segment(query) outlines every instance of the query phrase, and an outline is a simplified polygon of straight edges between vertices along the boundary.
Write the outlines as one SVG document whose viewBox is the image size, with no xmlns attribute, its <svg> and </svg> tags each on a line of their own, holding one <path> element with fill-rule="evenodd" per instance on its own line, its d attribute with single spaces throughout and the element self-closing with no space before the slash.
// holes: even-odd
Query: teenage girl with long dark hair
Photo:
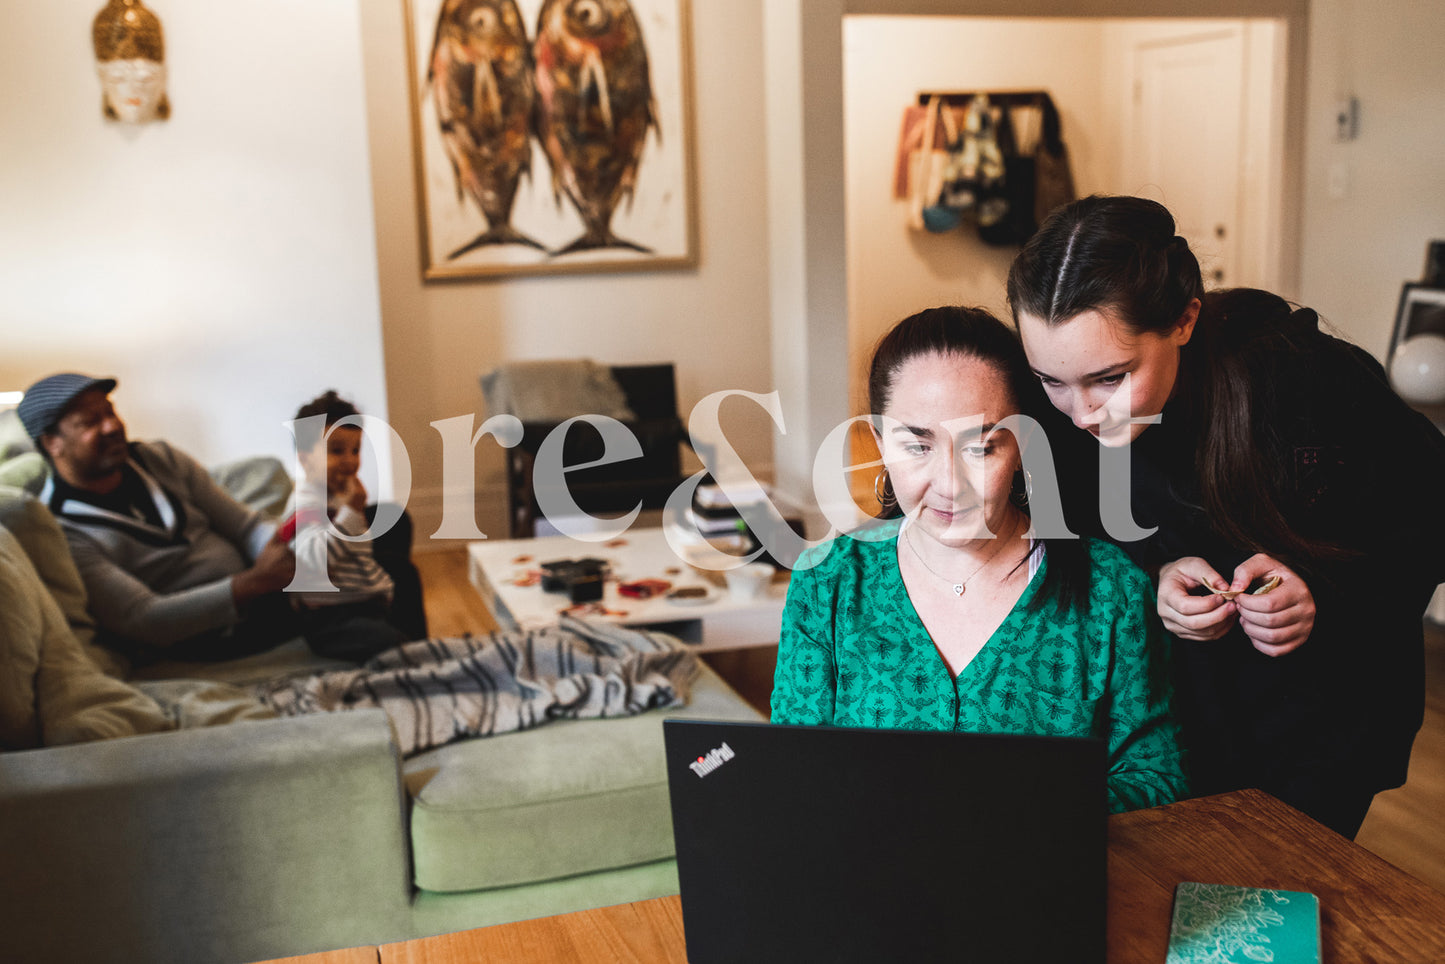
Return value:
<svg viewBox="0 0 1445 964">
<path fill-rule="evenodd" d="M 1198 262 L 1165 207 L 1142 198 L 1094 196 L 1057 210 L 1024 248 L 1009 272 L 1009 297 L 1029 361 L 1055 411 L 1038 413 L 1049 429 L 1075 529 L 1099 526 L 1097 468 L 1102 449 L 1128 447 L 1128 487 L 1134 522 L 1153 534 L 1120 544 L 1156 579 L 1158 613 L 1173 636 L 1178 706 L 1195 792 L 1208 793 L 1252 786 L 1265 789 L 1349 837 L 1358 832 L 1375 792 L 1404 783 L 1411 744 L 1423 718 L 1422 615 L 1434 587 L 1445 578 L 1445 443 L 1438 429 L 1395 396 L 1380 365 L 1365 352 L 1320 330 L 1317 315 L 1258 289 L 1205 292 Z"/>
</svg>

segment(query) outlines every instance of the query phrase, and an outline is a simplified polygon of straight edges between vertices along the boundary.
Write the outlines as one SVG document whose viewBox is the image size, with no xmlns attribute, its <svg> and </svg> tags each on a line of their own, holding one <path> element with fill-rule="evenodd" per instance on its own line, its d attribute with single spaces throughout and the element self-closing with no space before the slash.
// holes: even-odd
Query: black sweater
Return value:
<svg viewBox="0 0 1445 964">
<path fill-rule="evenodd" d="M 1173 641 L 1177 701 L 1194 787 L 1201 794 L 1257 786 L 1291 802 L 1317 799 L 1325 787 L 1369 793 L 1404 783 L 1411 744 L 1422 722 L 1424 690 L 1421 617 L 1435 586 L 1445 580 L 1445 436 L 1391 392 L 1383 370 L 1369 355 L 1339 340 L 1314 332 L 1283 349 L 1260 349 L 1248 360 L 1260 464 L 1275 481 L 1281 511 L 1291 530 L 1344 548 L 1345 559 L 1269 552 L 1302 575 L 1318 607 L 1313 631 L 1302 647 L 1280 658 L 1260 654 L 1237 625 L 1223 638 L 1208 642 Z M 1226 580 L 1254 551 L 1220 535 L 1203 505 L 1196 461 L 1204 421 L 1183 403 L 1170 402 L 1160 423 L 1147 428 L 1130 448 L 1134 521 L 1157 532 L 1139 541 L 1120 543 L 1142 568 L 1156 576 L 1161 565 L 1184 556 L 1201 556 Z M 1044 419 L 1060 466 L 1060 480 L 1073 531 L 1103 534 L 1097 509 L 1098 447 L 1091 437 L 1047 412 Z M 1197 355 L 1184 361 L 1181 388 L 1205 360 Z"/>
</svg>

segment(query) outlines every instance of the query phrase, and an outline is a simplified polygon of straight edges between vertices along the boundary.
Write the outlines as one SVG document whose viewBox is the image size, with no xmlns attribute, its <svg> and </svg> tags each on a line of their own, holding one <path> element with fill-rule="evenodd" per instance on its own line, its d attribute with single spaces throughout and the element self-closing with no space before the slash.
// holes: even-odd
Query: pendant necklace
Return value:
<svg viewBox="0 0 1445 964">
<path fill-rule="evenodd" d="M 968 576 L 961 580 L 955 581 L 939 573 L 931 567 L 913 543 L 909 533 L 912 529 L 904 529 L 901 536 L 915 556 L 928 572 L 947 583 L 957 597 L 962 598 L 966 591 L 966 583 L 973 578 L 997 556 L 1003 549 L 1006 539 L 998 538 L 998 547 L 976 568 Z"/>
</svg>

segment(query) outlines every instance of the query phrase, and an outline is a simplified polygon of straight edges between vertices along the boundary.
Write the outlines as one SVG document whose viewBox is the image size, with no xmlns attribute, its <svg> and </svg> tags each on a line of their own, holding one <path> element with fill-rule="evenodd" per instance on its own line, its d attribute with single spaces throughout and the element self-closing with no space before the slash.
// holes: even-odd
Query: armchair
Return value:
<svg viewBox="0 0 1445 964">
<path fill-rule="evenodd" d="M 641 502 L 644 509 L 659 509 L 683 479 L 680 445 L 690 445 L 686 427 L 678 412 L 674 365 L 669 363 L 603 367 L 625 399 L 625 410 L 594 413 L 616 415 L 641 443 L 642 455 L 638 458 L 568 471 L 564 479 L 535 479 L 533 466 L 543 442 L 564 419 L 529 420 L 524 412 L 514 412 L 523 420 L 524 432 L 521 442 L 507 451 L 506 478 L 511 538 L 531 537 L 540 513 L 538 493 L 564 486 L 582 511 L 602 515 L 625 512 Z M 563 444 L 563 464 L 571 467 L 601 459 L 604 449 L 601 434 L 588 423 L 576 423 L 570 426 Z M 572 415 L 594 414 L 581 400 Z M 553 408 L 566 407 L 565 401 L 553 399 Z"/>
</svg>

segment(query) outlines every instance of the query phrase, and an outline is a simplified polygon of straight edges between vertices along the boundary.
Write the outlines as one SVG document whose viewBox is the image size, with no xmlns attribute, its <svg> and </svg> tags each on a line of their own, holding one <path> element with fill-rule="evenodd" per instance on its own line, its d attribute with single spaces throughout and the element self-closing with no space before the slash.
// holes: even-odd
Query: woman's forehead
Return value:
<svg viewBox="0 0 1445 964">
<path fill-rule="evenodd" d="M 1005 374 L 996 363 L 973 356 L 931 353 L 914 357 L 900 366 L 893 379 L 893 388 L 883 414 L 905 425 L 932 428 L 943 422 L 978 416 L 991 423 L 1015 413 L 1017 406 Z"/>
<path fill-rule="evenodd" d="M 1061 321 L 1051 323 L 1043 319 L 1024 312 L 1018 316 L 1020 336 L 1027 348 L 1031 342 L 1046 342 L 1084 339 L 1125 348 L 1137 340 L 1138 333 L 1134 325 L 1112 308 L 1086 309 Z"/>
<path fill-rule="evenodd" d="M 1157 338 L 1150 333 L 1140 333 L 1114 315 L 1090 309 L 1055 325 L 1027 315 L 1020 315 L 1019 330 L 1031 367 L 1051 375 L 1104 368 L 1132 357 Z"/>
</svg>

